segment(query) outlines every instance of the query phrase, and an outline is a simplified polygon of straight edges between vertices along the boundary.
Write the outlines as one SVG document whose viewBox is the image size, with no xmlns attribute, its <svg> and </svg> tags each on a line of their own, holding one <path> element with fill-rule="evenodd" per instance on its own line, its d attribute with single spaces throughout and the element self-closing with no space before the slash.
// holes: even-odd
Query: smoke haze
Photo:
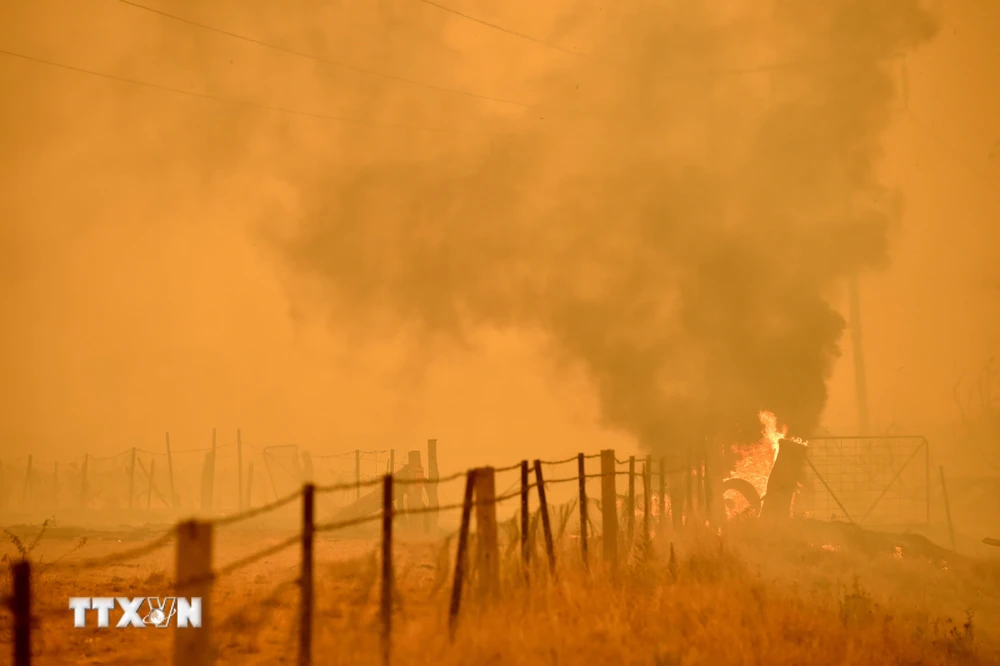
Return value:
<svg viewBox="0 0 1000 666">
<path fill-rule="evenodd" d="M 448 156 L 433 162 L 382 164 L 340 176 L 321 168 L 316 186 L 302 200 L 302 228 L 286 247 L 294 265 L 309 267 L 322 281 L 336 320 L 371 329 L 414 325 L 421 333 L 461 337 L 469 326 L 524 327 L 545 333 L 553 357 L 582 367 L 595 386 L 605 424 L 627 432 L 648 448 L 711 433 L 758 437 L 757 410 L 771 407 L 801 433 L 816 429 L 827 397 L 826 384 L 838 352 L 844 321 L 828 300 L 846 277 L 886 261 L 887 232 L 898 218 L 897 197 L 875 177 L 874 164 L 896 97 L 892 60 L 932 37 L 934 21 L 914 3 L 835 3 L 822 9 L 793 2 L 776 6 L 773 19 L 750 16 L 719 18 L 703 8 L 646 6 L 608 21 L 606 40 L 556 75 L 530 132 L 480 139 L 482 160 L 474 166 Z M 723 64 L 756 58 L 775 64 L 740 79 Z"/>
<path fill-rule="evenodd" d="M 449 466 L 608 447 L 660 446 L 711 433 L 753 437 L 758 408 L 772 409 L 797 432 L 856 430 L 850 357 L 842 360 L 845 278 L 861 274 L 873 421 L 918 430 L 952 420 L 951 387 L 996 352 L 1000 315 L 996 308 L 996 162 L 985 159 L 997 139 L 1000 98 L 992 85 L 997 9 L 981 2 L 948 3 L 938 21 L 917 2 L 725 3 L 714 8 L 582 7 L 575 3 L 457 8 L 524 31 L 579 55 L 533 43 L 412 1 L 368 3 L 162 1 L 152 7 L 321 58 L 311 59 L 242 41 L 110 0 L 68 4 L 43 0 L 0 5 L 0 50 L 210 97 L 199 98 L 0 55 L 0 176 L 0 242 L 4 392 L 0 456 L 36 451 L 50 459 L 160 443 L 166 429 L 177 442 L 206 441 L 211 428 L 242 429 L 250 443 L 293 443 L 330 451 L 441 438 Z"/>
</svg>

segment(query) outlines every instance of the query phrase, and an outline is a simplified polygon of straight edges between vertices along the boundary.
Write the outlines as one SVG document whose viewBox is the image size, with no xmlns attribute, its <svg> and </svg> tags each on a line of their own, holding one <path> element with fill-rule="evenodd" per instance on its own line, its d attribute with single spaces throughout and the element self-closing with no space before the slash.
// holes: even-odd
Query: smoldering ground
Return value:
<svg viewBox="0 0 1000 666">
<path fill-rule="evenodd" d="M 845 323 L 830 297 L 849 275 L 886 265 L 889 235 L 901 212 L 899 198 L 875 176 L 881 134 L 891 120 L 898 95 L 893 62 L 933 37 L 936 21 L 919 2 L 845 0 L 831 3 L 778 2 L 769 16 L 725 17 L 697 6 L 619 8 L 610 15 L 595 49 L 550 75 L 541 102 L 514 120 L 499 120 L 487 133 L 469 135 L 460 156 L 443 153 L 431 161 L 404 158 L 360 168 L 319 167 L 296 212 L 300 225 L 277 242 L 295 276 L 312 282 L 307 302 L 323 304 L 339 327 L 353 325 L 369 333 L 417 335 L 428 352 L 441 342 L 461 342 L 477 327 L 523 328 L 543 332 L 555 366 L 582 366 L 594 383 L 605 422 L 652 447 L 713 433 L 757 439 L 757 409 L 774 409 L 796 432 L 810 432 L 819 422 Z"/>
</svg>

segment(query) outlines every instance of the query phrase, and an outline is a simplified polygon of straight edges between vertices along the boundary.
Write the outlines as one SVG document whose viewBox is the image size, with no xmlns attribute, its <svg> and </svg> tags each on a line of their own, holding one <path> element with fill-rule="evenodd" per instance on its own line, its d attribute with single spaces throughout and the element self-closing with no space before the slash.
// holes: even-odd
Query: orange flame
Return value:
<svg viewBox="0 0 1000 666">
<path fill-rule="evenodd" d="M 755 444 L 740 446 L 734 446 L 734 450 L 741 454 L 741 458 L 734 466 L 731 476 L 749 481 L 761 496 L 765 495 L 768 479 L 779 451 L 779 442 L 784 439 L 808 446 L 807 441 L 797 437 L 787 437 L 787 426 L 783 425 L 779 428 L 777 418 L 773 412 L 762 410 L 757 414 L 762 427 L 760 440 Z M 734 505 L 734 512 L 739 513 L 743 508 L 744 502 L 737 500 Z"/>
</svg>

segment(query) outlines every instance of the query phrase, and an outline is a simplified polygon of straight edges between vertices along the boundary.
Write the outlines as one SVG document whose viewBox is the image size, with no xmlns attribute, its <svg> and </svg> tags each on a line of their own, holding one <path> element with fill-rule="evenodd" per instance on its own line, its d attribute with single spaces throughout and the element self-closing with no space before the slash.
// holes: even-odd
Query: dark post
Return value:
<svg viewBox="0 0 1000 666">
<path fill-rule="evenodd" d="M 529 527 L 530 518 L 529 505 L 529 464 L 527 460 L 523 460 L 520 467 L 521 479 L 520 497 L 521 509 L 521 550 L 525 579 L 527 581 L 530 575 L 530 560 Z"/>
<path fill-rule="evenodd" d="M 495 470 L 491 466 L 477 469 L 475 498 L 477 530 L 478 580 L 480 594 L 484 597 L 494 597 L 499 590 L 500 566 L 498 526 L 496 517 L 497 511 L 495 485 Z"/>
<path fill-rule="evenodd" d="M 618 550 L 618 525 L 616 480 L 617 472 L 615 454 L 614 449 L 601 451 L 601 461 L 602 487 L 601 495 L 602 511 L 602 536 L 604 560 L 612 571 L 617 570 Z"/>
<path fill-rule="evenodd" d="M 170 491 L 170 499 L 174 509 L 179 508 L 179 498 L 175 490 L 171 448 L 169 431 L 166 434 L 166 451 L 168 466 L 168 471 Z"/>
<path fill-rule="evenodd" d="M 579 486 L 580 522 L 581 528 L 581 552 L 583 564 L 585 569 L 589 567 L 588 558 L 588 550 L 587 533 L 588 529 L 587 510 L 586 478 L 585 463 L 585 457 L 583 453 L 579 453 L 577 458 L 578 464 Z"/>
<path fill-rule="evenodd" d="M 634 522 L 636 504 L 635 491 L 635 456 L 630 456 L 628 473 L 629 477 L 627 508 L 627 537 L 630 549 L 634 541 Z"/>
<path fill-rule="evenodd" d="M 173 666 L 206 666 L 213 663 L 216 655 L 215 646 L 212 637 L 213 624 L 211 599 L 212 575 L 213 523 L 191 520 L 178 525 L 175 553 L 175 588 L 177 597 L 201 598 L 201 628 L 174 626 Z"/>
<path fill-rule="evenodd" d="M 12 610 L 14 615 L 14 633 L 13 660 L 14 666 L 31 666 L 31 604 L 30 563 L 26 560 L 21 560 L 12 564 L 13 588 Z"/>
<path fill-rule="evenodd" d="M 391 448 L 390 452 L 389 465 L 389 473 L 394 474 L 396 470 L 395 469 L 395 460 L 394 462 L 395 454 L 395 450 Z"/>
<path fill-rule="evenodd" d="M 134 446 L 131 451 L 131 462 L 129 474 L 129 491 L 128 508 L 133 509 L 134 487 L 134 482 L 136 467 L 136 449 Z"/>
<path fill-rule="evenodd" d="M 391 649 L 391 636 L 393 580 L 392 528 L 393 522 L 393 477 L 391 473 L 384 477 L 383 493 L 382 542 L 381 609 L 382 631 L 383 663 L 387 665 L 390 663 Z"/>
<path fill-rule="evenodd" d="M 456 556 L 455 571 L 449 610 L 449 630 L 450 638 L 454 640 L 459 612 L 467 562 L 468 539 L 471 515 L 473 506 L 473 495 L 476 484 L 476 470 L 469 470 L 467 476 Z"/>
<path fill-rule="evenodd" d="M 360 499 L 361 492 L 360 485 L 361 481 L 360 450 L 356 449 L 355 452 L 355 473 L 356 489 L 355 498 L 356 500 Z"/>
<path fill-rule="evenodd" d="M 550 572 L 555 576 L 555 563 L 554 546 L 550 520 L 547 505 L 542 467 L 541 461 L 536 459 L 534 462 L 536 482 L 537 486 L 541 516 Z"/>
<path fill-rule="evenodd" d="M 309 666 L 312 662 L 313 580 L 313 571 L 314 509 L 315 487 L 311 483 L 303 486 L 301 553 L 300 623 L 299 646 L 299 666 Z"/>
<path fill-rule="evenodd" d="M 238 511 L 243 511 L 243 463 L 242 446 L 241 429 L 237 429 L 237 456 L 238 478 L 238 496 L 237 501 Z"/>
</svg>

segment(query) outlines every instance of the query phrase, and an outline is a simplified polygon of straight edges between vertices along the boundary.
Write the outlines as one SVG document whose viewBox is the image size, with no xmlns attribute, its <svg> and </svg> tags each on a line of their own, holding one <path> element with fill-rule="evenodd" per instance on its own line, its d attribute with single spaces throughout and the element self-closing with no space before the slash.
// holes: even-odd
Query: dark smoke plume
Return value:
<svg viewBox="0 0 1000 666">
<path fill-rule="evenodd" d="M 936 24 L 916 0 L 784 0 L 766 15 L 723 21 L 697 3 L 640 4 L 630 15 L 619 8 L 603 28 L 603 44 L 546 78 L 547 101 L 518 120 L 491 120 L 488 137 L 470 136 L 460 157 L 441 157 L 429 163 L 405 160 L 341 174 L 330 168 L 304 196 L 301 227 L 282 247 L 298 272 L 317 278 L 338 326 L 393 334 L 399 330 L 458 341 L 473 327 L 507 327 L 542 331 L 551 345 L 554 365 L 581 364 L 593 380 L 607 425 L 629 432 L 645 446 L 661 448 L 707 434 L 757 439 L 757 410 L 771 409 L 798 434 L 816 428 L 827 397 L 826 384 L 846 322 L 830 303 L 847 276 L 887 262 L 888 235 L 900 209 L 894 196 L 875 176 L 880 137 L 895 110 L 894 60 L 932 37 Z"/>
</svg>

